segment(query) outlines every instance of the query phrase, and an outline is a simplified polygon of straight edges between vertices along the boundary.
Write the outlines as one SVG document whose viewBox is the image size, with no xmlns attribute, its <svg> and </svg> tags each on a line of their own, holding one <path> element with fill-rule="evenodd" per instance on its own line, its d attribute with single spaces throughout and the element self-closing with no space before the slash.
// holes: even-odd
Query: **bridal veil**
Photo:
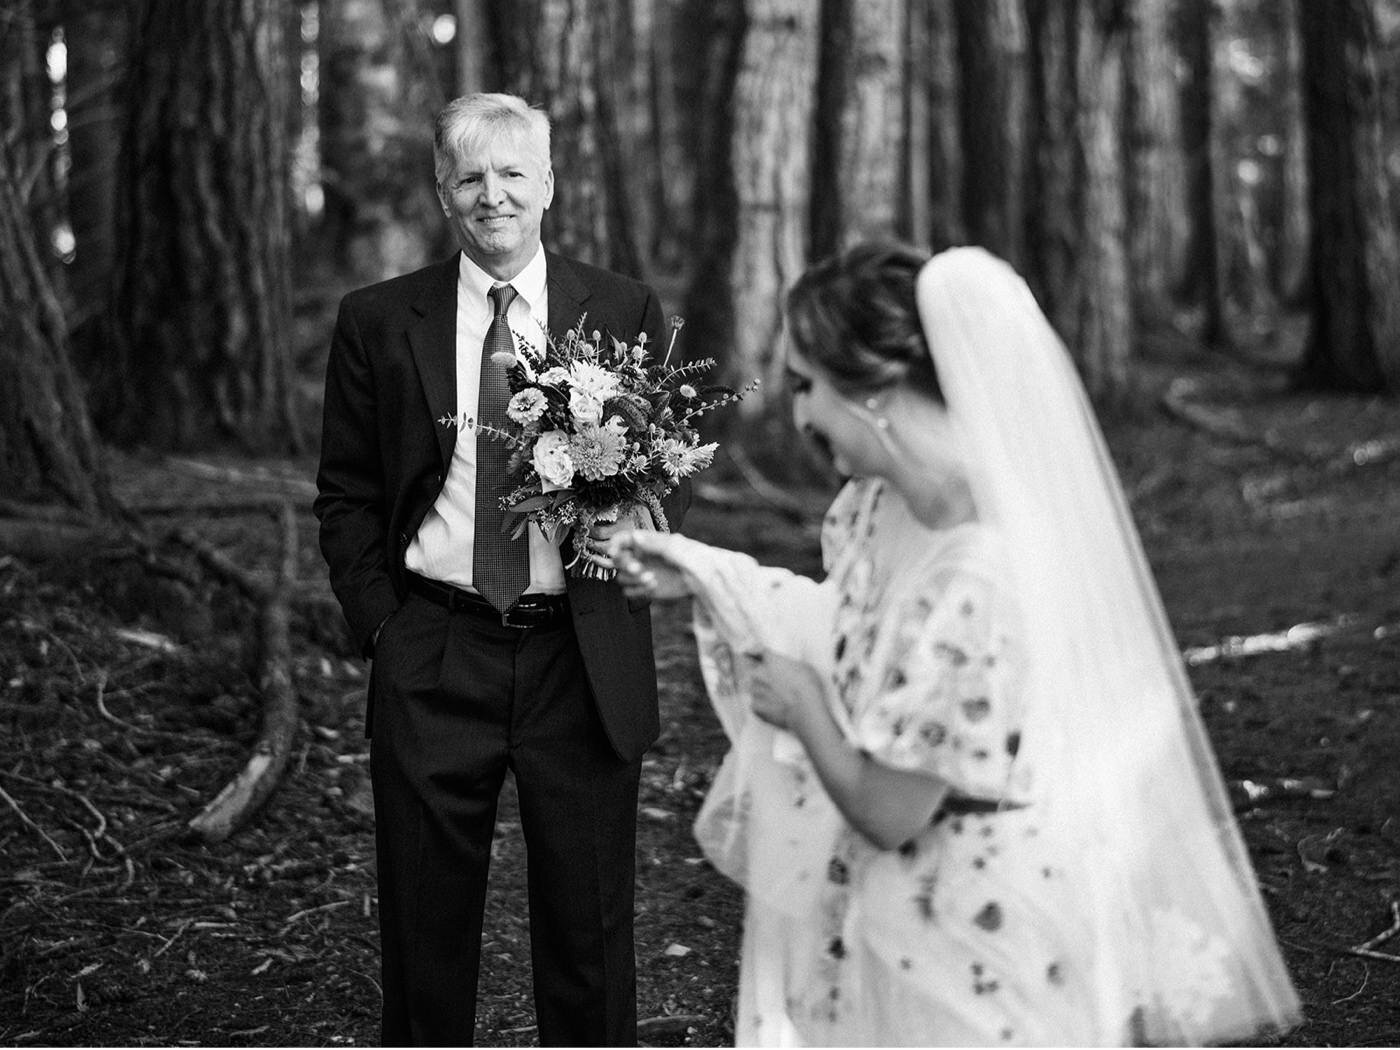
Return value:
<svg viewBox="0 0 1400 1050">
<path fill-rule="evenodd" d="M 1000 532 L 1006 545 L 1010 583 L 1020 602 L 1028 654 L 1028 714 L 1018 760 L 1034 772 L 1043 833 L 1062 845 L 1066 867 L 1079 884 L 1082 931 L 1072 950 L 1093 975 L 1094 1029 L 1099 1043 L 1198 1044 L 1247 1038 L 1265 1027 L 1285 1028 L 1298 1021 L 1298 1007 L 1188 681 L 1111 460 L 1070 358 L 1022 279 L 1003 261 L 976 247 L 938 253 L 921 271 L 917 284 L 918 311 L 952 420 L 970 452 L 972 488 L 980 519 Z"/>
</svg>

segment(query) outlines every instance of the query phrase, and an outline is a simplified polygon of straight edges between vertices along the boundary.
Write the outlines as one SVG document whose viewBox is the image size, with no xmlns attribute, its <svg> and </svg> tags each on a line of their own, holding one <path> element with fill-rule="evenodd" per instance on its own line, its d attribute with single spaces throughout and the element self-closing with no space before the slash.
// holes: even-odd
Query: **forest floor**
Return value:
<svg viewBox="0 0 1400 1050">
<path fill-rule="evenodd" d="M 252 676 L 252 606 L 235 588 L 198 568 L 188 549 L 166 543 L 153 555 L 99 545 L 54 560 L 8 552 L 0 565 L 0 1045 L 339 1046 L 377 1043 L 379 994 L 374 863 L 362 704 L 365 677 L 328 606 L 309 502 L 311 462 L 221 459 L 199 466 L 150 456 L 114 460 L 115 484 L 158 534 L 182 526 L 245 567 L 271 570 L 280 557 L 277 519 L 255 504 L 279 493 L 296 503 L 299 594 L 293 625 L 294 680 L 301 711 L 294 753 L 281 788 L 247 827 L 219 845 L 193 840 L 185 824 L 243 765 L 262 716 Z M 1400 1045 L 1400 936 L 1378 940 L 1400 915 L 1400 404 L 1288 393 L 1272 374 L 1186 356 L 1158 363 L 1157 395 L 1176 379 L 1191 399 L 1111 427 L 1108 435 L 1225 775 L 1234 784 L 1242 827 L 1307 1018 L 1275 1046 Z M 725 746 L 700 685 L 685 606 L 664 606 L 655 615 L 664 733 L 646 760 L 639 814 L 637 940 L 643 1044 L 713 1046 L 731 1043 L 741 895 L 701 859 L 689 827 Z M 523 1046 L 534 1042 L 519 822 L 509 792 L 501 810 L 486 929 L 478 1043 Z M 719 470 L 688 519 L 687 532 L 802 571 L 817 572 L 817 511 L 828 492 L 795 493 L 810 514 L 794 514 Z M 1222 641 L 1289 631 L 1272 649 Z"/>
</svg>

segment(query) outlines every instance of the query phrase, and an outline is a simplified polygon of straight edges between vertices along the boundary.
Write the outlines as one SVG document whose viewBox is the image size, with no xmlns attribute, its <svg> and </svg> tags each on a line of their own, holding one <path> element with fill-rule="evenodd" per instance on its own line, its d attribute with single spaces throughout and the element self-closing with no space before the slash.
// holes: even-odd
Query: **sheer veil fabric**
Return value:
<svg viewBox="0 0 1400 1050">
<path fill-rule="evenodd" d="M 978 248 L 954 248 L 934 256 L 918 276 L 918 311 L 953 423 L 970 454 L 972 491 L 980 520 L 1004 538 L 1009 582 L 1019 601 L 1027 654 L 1027 716 L 1017 761 L 1031 776 L 1045 840 L 1055 843 L 1077 894 L 1083 929 L 1071 950 L 1091 973 L 1096 1043 L 1200 1044 L 1246 1038 L 1267 1027 L 1285 1029 L 1299 1020 L 1299 1004 L 1280 954 L 1178 651 L 1110 458 L 1070 358 L 1022 279 L 1002 260 Z"/>
<path fill-rule="evenodd" d="M 1068 354 L 1022 281 L 1009 266 L 979 248 L 957 248 L 935 256 L 918 275 L 917 307 L 958 442 L 966 450 L 978 520 L 950 529 L 930 529 L 879 479 L 855 479 L 837 496 L 822 531 L 827 578 L 819 582 L 678 536 L 665 536 L 667 554 L 690 578 L 701 671 L 731 746 L 696 820 L 695 835 L 710 862 L 748 891 L 735 1037 L 740 1045 L 1189 1045 L 1240 1040 L 1297 1022 L 1299 1011 L 1181 661 L 1110 459 Z M 852 830 L 826 794 L 800 746 L 750 713 L 754 654 L 768 651 L 802 660 L 832 685 L 826 696 L 847 740 L 881 762 L 901 764 L 885 730 L 928 742 L 933 773 L 961 795 L 1012 804 L 986 817 L 940 820 L 897 852 L 878 850 Z M 958 675 L 908 655 L 947 652 L 963 605 L 950 583 L 974 587 L 987 638 L 1009 639 L 998 664 L 1006 678 L 977 681 L 964 696 Z M 957 733 L 1001 723 L 1017 727 L 1017 747 L 996 748 L 995 772 L 975 774 L 956 758 Z"/>
</svg>

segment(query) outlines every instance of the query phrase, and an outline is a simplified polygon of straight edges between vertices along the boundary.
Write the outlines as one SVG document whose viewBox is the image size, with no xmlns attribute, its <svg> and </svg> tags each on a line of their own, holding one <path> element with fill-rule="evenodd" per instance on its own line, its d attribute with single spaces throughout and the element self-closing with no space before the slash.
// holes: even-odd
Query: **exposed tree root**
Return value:
<svg viewBox="0 0 1400 1050">
<path fill-rule="evenodd" d="M 295 515 L 290 504 L 283 505 L 280 516 L 283 539 L 281 568 L 271 584 L 233 564 L 229 559 L 192 534 L 181 533 L 179 538 L 197 552 L 204 563 L 259 603 L 260 654 L 257 681 L 264 705 L 261 735 L 243 769 L 187 826 L 207 842 L 219 842 L 231 836 L 273 793 L 290 756 L 298 719 L 298 701 L 291 674 L 290 599 L 295 577 L 297 542 Z"/>
</svg>

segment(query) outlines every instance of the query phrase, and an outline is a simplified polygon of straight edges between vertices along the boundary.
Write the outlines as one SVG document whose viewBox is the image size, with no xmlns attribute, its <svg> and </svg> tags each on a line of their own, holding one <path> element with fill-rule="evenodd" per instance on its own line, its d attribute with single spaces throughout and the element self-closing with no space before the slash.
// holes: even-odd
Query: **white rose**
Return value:
<svg viewBox="0 0 1400 1050">
<path fill-rule="evenodd" d="M 573 417 L 579 424 L 596 424 L 601 421 L 603 406 L 602 400 L 596 396 L 584 390 L 575 388 L 570 393 L 570 410 Z"/>
<path fill-rule="evenodd" d="M 557 489 L 567 487 L 573 479 L 574 467 L 569 450 L 569 438 L 562 430 L 552 430 L 541 434 L 535 443 L 532 455 L 532 465 L 544 484 Z"/>
</svg>

